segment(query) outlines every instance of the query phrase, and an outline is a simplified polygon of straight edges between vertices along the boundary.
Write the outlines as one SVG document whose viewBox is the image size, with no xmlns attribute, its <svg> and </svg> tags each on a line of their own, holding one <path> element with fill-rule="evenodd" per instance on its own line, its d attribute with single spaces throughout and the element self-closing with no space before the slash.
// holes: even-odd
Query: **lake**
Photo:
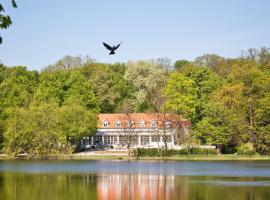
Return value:
<svg viewBox="0 0 270 200">
<path fill-rule="evenodd" d="M 222 199 L 237 200 L 270 199 L 270 162 L 264 161 L 156 161 L 0 161 L 0 200 L 32 200 L 36 199 L 43 200 L 69 200 L 73 199 L 84 200 L 126 200 L 131 199 L 166 200 L 164 199 L 173 200 L 179 199 L 184 200 L 201 200 L 205 199 L 210 200 Z"/>
</svg>

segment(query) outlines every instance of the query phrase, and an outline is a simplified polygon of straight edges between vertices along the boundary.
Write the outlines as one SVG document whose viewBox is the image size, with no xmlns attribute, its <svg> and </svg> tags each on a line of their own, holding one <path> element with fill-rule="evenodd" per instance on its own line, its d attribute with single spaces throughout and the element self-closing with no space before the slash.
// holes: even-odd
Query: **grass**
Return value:
<svg viewBox="0 0 270 200">
<path fill-rule="evenodd" d="M 221 155 L 203 155 L 205 156 L 197 155 L 182 155 L 178 156 L 162 157 L 140 157 L 139 160 L 180 160 L 203 161 L 235 161 L 247 161 L 266 160 L 270 161 L 270 156 L 256 155 L 251 156 L 241 155 L 228 154 L 226 154 Z"/>
<path fill-rule="evenodd" d="M 250 155 L 252 156 L 244 155 L 227 154 L 219 155 L 207 155 L 209 156 L 203 155 L 205 156 L 197 155 L 182 155 L 166 157 L 139 157 L 124 155 L 118 156 L 120 155 L 76 155 L 74 154 L 68 155 L 60 154 L 62 155 L 57 155 L 45 157 L 33 157 L 29 158 L 25 157 L 17 157 L 3 156 L 5 155 L 0 156 L 0 160 L 4 160 L 25 159 L 34 159 L 32 160 L 38 159 L 59 160 L 161 160 L 190 161 L 243 161 L 270 161 L 270 156 L 258 155 Z"/>
</svg>

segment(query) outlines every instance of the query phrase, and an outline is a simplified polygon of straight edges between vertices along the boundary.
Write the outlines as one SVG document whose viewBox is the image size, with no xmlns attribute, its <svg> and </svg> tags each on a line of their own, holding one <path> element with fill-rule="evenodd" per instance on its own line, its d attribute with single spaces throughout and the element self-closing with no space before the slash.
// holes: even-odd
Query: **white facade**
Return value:
<svg viewBox="0 0 270 200">
<path fill-rule="evenodd" d="M 130 148 L 160 148 L 165 147 L 166 142 L 168 148 L 172 148 L 175 144 L 175 130 L 173 129 L 160 130 L 153 128 L 140 128 L 129 130 L 118 128 L 99 128 L 95 136 L 85 137 L 82 141 L 81 145 L 85 148 L 92 148 L 92 149 L 101 147 L 105 147 L 117 149 L 122 148 L 127 148 L 129 144 Z"/>
<path fill-rule="evenodd" d="M 99 114 L 99 122 L 97 132 L 94 136 L 84 137 L 79 148 L 84 149 L 100 149 L 109 148 L 113 149 L 134 148 L 163 148 L 167 145 L 167 148 L 174 148 L 176 143 L 175 140 L 175 131 L 178 126 L 182 126 L 185 132 L 187 132 L 187 127 L 182 125 L 188 120 L 180 120 L 176 119 L 176 116 L 168 114 L 148 113 L 137 113 L 127 114 L 120 113 L 116 114 Z"/>
</svg>

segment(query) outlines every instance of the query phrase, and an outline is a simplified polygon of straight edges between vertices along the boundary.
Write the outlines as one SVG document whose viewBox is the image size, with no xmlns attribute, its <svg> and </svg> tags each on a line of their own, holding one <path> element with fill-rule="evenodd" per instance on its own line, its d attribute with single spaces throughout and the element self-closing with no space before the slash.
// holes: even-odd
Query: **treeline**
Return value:
<svg viewBox="0 0 270 200">
<path fill-rule="evenodd" d="M 270 51 L 266 48 L 250 49 L 237 58 L 226 58 L 213 54 L 208 54 L 198 57 L 194 61 L 178 60 L 173 64 L 167 59 L 133 61 L 113 64 L 98 63 L 90 57 L 76 57 L 66 56 L 52 65 L 46 67 L 41 72 L 29 71 L 24 67 L 19 66 L 10 68 L 0 64 L 0 142 L 2 151 L 9 154 L 28 153 L 32 155 L 72 152 L 82 137 L 95 133 L 97 125 L 97 114 L 122 112 L 127 108 L 133 112 L 171 112 L 192 120 L 192 142 L 196 143 L 216 145 L 224 153 L 234 153 L 238 151 L 256 151 L 262 154 L 270 154 Z"/>
</svg>

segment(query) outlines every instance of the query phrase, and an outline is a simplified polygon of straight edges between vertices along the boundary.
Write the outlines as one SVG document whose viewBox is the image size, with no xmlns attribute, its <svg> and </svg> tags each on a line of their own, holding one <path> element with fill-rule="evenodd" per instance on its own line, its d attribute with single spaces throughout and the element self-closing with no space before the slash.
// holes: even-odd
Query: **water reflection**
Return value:
<svg viewBox="0 0 270 200">
<path fill-rule="evenodd" d="M 176 196 L 175 183 L 175 176 L 153 175 L 141 175 L 143 174 L 135 175 L 119 175 L 107 174 L 109 175 L 102 174 L 98 179 L 97 185 L 98 189 L 98 198 L 101 200 L 110 200 L 133 199 L 171 199 Z"/>
<path fill-rule="evenodd" d="M 247 199 L 270 199 L 270 178 L 242 177 L 206 177 L 162 175 L 142 174 L 120 174 L 100 173 L 96 174 L 88 173 L 83 174 L 71 173 L 51 173 L 47 174 L 15 173 L 6 173 L 0 172 L 0 200 L 31 200 L 36 199 L 43 200 L 69 200 L 73 199 L 88 200 L 141 200 L 145 199 L 150 200 L 163 200 L 167 199 L 171 200 L 182 199 L 180 200 L 199 199 L 205 199 L 209 200 L 224 199 L 236 200 Z"/>
</svg>

